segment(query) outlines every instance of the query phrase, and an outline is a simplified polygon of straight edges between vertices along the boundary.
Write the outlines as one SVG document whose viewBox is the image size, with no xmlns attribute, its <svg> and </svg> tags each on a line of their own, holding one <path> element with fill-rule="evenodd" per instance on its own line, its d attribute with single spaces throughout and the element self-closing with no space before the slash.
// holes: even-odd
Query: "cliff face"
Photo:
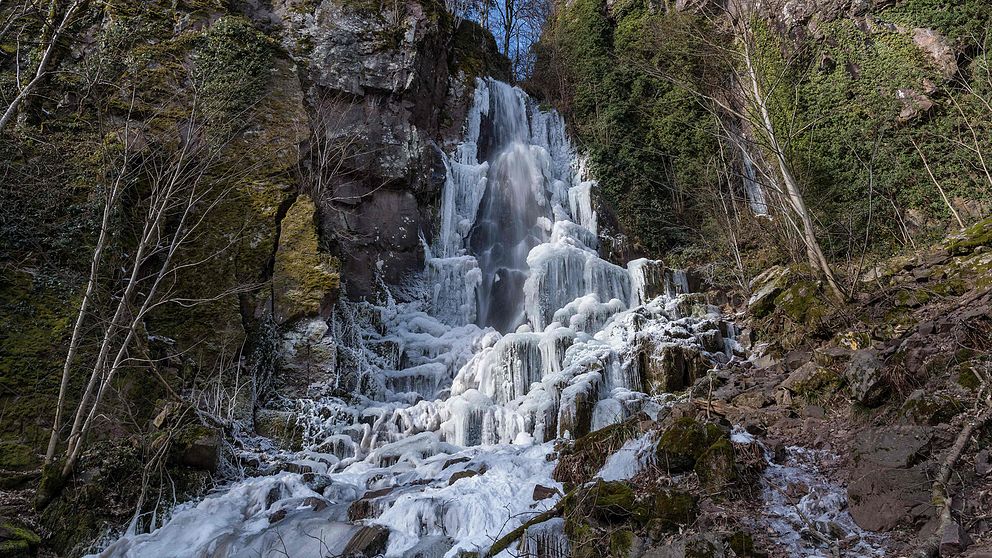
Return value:
<svg viewBox="0 0 992 558">
<path fill-rule="evenodd" d="M 466 91 L 477 74 L 490 74 L 507 79 L 508 64 L 498 53 L 493 38 L 469 21 L 456 22 L 440 2 L 400 2 L 383 6 L 362 0 L 310 2 L 293 0 L 274 3 L 270 10 L 256 9 L 251 16 L 275 29 L 285 50 L 297 61 L 312 117 L 311 135 L 304 148 L 305 187 L 315 187 L 322 241 L 340 256 L 346 295 L 357 298 L 374 293 L 377 275 L 390 285 L 400 282 L 409 272 L 423 268 L 422 235 L 429 241 L 434 233 L 438 197 L 445 175 L 436 151 L 459 132 L 467 103 Z M 335 166 L 335 172 L 321 174 L 316 168 L 321 161 Z"/>
<path fill-rule="evenodd" d="M 34 487 L 53 418 L 62 365 L 86 280 L 107 189 L 119 175 L 128 192 L 111 213 L 112 231 L 66 402 L 73 412 L 100 340 L 98 324 L 110 314 L 132 254 L 154 175 L 175 158 L 194 127 L 207 140 L 195 165 L 210 197 L 199 228 L 181 254 L 167 294 L 174 300 L 149 312 L 130 351 L 143 363 L 121 371 L 92 434 L 93 450 L 82 457 L 78 470 L 91 481 L 66 491 L 47 508 L 36 528 L 52 530 L 51 546 L 75 554 L 105 526 L 125 523 L 141 488 L 140 458 L 154 436 L 176 440 L 166 459 L 182 490 L 200 491 L 218 465 L 221 423 L 204 431 L 186 403 L 216 389 L 211 415 L 252 422 L 253 407 L 275 368 L 279 330 L 302 318 L 325 314 L 337 296 L 361 297 L 377 293 L 376 278 L 395 284 L 423 266 L 422 236 L 431 239 L 444 172 L 436 151 L 459 132 L 476 75 L 508 76 L 508 65 L 489 34 L 470 22 L 456 22 L 437 0 L 404 0 L 384 6 L 363 0 L 285 0 L 226 3 L 191 1 L 121 2 L 91 3 L 70 30 L 53 71 L 19 113 L 16 125 L 0 132 L 2 223 L 0 227 L 0 407 L 0 444 L 13 459 L 0 459 L 0 476 L 6 489 Z M 0 93 L 15 91 L 16 62 L 25 68 L 34 59 L 16 54 L 8 35 L 1 36 Z M 37 22 L 27 16 L 17 21 L 27 34 Z M 153 258 L 141 264 L 151 271 L 162 261 Z M 204 449 L 215 458 L 194 459 Z"/>
</svg>

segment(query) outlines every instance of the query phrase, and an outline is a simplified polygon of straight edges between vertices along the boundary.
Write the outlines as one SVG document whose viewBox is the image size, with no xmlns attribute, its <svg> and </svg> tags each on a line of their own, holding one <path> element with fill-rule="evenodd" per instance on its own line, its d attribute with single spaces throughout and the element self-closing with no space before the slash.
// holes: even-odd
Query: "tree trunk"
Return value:
<svg viewBox="0 0 992 558">
<path fill-rule="evenodd" d="M 778 139 L 773 121 L 761 90 L 753 63 L 750 41 L 746 36 L 744 40 L 744 59 L 752 91 L 753 99 L 759 114 L 759 123 L 774 154 L 786 188 L 787 199 L 794 212 L 798 215 L 802 225 L 802 234 L 811 264 L 814 268 L 819 270 L 827 282 L 832 295 L 839 300 L 847 299 L 840 288 L 816 237 L 813 221 L 803 199 L 801 190 Z"/>
<path fill-rule="evenodd" d="M 43 52 L 34 76 L 18 93 L 11 102 L 0 118 L 0 132 L 2 132 L 16 114 L 19 107 L 47 74 L 49 64 L 58 44 L 59 40 L 71 23 L 73 18 L 82 6 L 84 0 L 77 0 L 70 5 L 63 17 L 56 26 L 55 13 L 51 14 L 50 24 L 55 26 L 52 35 Z"/>
</svg>

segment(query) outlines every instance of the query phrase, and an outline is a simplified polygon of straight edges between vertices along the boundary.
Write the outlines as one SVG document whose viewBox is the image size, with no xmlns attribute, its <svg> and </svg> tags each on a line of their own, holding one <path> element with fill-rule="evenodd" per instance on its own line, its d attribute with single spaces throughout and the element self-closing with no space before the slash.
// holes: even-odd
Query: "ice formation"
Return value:
<svg viewBox="0 0 992 558">
<path fill-rule="evenodd" d="M 459 550 L 485 551 L 494 540 L 555 503 L 555 497 L 534 501 L 535 485 L 559 489 L 547 457 L 556 438 L 579 436 L 642 411 L 655 417 L 669 396 L 655 392 L 651 378 L 680 354 L 674 347 L 696 352 L 718 362 L 734 350 L 733 326 L 721 321 L 718 311 L 690 292 L 686 274 L 666 269 L 659 261 L 640 259 L 621 266 L 599 257 L 593 182 L 586 177 L 558 114 L 544 111 L 521 90 L 495 80 L 477 80 L 462 142 L 445 159 L 446 177 L 438 226 L 421 279 L 399 291 L 384 289 L 380 301 L 340 302 L 332 321 L 302 327 L 300 335 L 324 334 L 321 343 L 336 348 L 324 381 L 311 386 L 313 397 L 288 403 L 305 434 L 305 451 L 278 455 L 297 472 L 240 481 L 195 505 L 176 512 L 170 522 L 150 534 L 125 536 L 107 548 L 101 556 L 252 556 L 312 549 L 331 556 L 363 549 L 391 556 L 454 556 Z M 529 556 L 565 556 L 568 548 L 559 520 L 530 529 L 520 543 Z M 635 440 L 607 462 L 600 476 L 625 479 L 645 465 L 649 438 Z M 357 548 L 380 540 L 388 534 L 383 549 Z"/>
</svg>

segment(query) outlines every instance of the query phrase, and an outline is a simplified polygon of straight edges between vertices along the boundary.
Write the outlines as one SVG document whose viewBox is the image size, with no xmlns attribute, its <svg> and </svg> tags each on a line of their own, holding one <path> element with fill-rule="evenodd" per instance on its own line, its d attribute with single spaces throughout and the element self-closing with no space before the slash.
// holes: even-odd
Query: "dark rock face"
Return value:
<svg viewBox="0 0 992 558">
<path fill-rule="evenodd" d="M 888 531 L 899 527 L 926 521 L 932 514 L 933 508 L 930 504 L 930 473 L 925 464 L 921 463 L 929 449 L 933 436 L 932 430 L 925 427 L 892 427 L 867 430 L 858 435 L 855 441 L 854 456 L 857 466 L 848 489 L 851 516 L 863 528 L 875 531 Z"/>
<path fill-rule="evenodd" d="M 270 9 L 255 8 L 254 18 L 276 28 L 282 44 L 297 61 L 311 115 L 309 140 L 303 144 L 302 189 L 315 199 L 321 238 L 339 257 L 346 296 L 358 298 L 374 294 L 378 275 L 388 284 L 397 284 L 424 265 L 420 237 L 432 239 L 439 195 L 444 182 L 444 170 L 435 146 L 454 143 L 461 128 L 474 76 L 491 74 L 508 79 L 507 67 L 492 38 L 470 22 L 456 22 L 438 0 L 406 0 L 387 6 L 329 0 L 308 4 L 295 0 L 274 1 Z"/>
<path fill-rule="evenodd" d="M 221 436 L 219 432 L 204 428 L 193 436 L 182 450 L 180 462 L 184 465 L 199 470 L 215 472 L 220 462 L 221 446 Z"/>
</svg>

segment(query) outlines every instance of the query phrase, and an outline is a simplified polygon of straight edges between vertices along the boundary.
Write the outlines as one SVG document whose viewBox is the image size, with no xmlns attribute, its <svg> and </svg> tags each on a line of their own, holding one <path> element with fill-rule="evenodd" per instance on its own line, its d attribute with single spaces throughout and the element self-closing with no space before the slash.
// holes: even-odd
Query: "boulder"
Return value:
<svg viewBox="0 0 992 558">
<path fill-rule="evenodd" d="M 303 441 L 303 430 L 297 423 L 297 415 L 291 412 L 267 409 L 256 409 L 254 420 L 255 432 L 260 435 L 269 438 L 284 448 L 295 450 L 302 449 Z"/>
<path fill-rule="evenodd" d="M 867 429 L 857 434 L 853 442 L 852 455 L 856 467 L 852 475 L 853 481 L 847 486 L 851 515 L 861 528 L 876 531 L 887 531 L 924 522 L 933 516 L 933 507 L 930 502 L 930 488 L 932 480 L 932 473 L 923 461 L 927 455 L 933 438 L 933 430 L 926 427 L 897 426 L 893 427 Z"/>
<path fill-rule="evenodd" d="M 648 347 L 643 354 L 641 361 L 641 367 L 647 391 L 651 394 L 671 393 L 683 390 L 690 386 L 699 378 L 704 376 L 709 367 L 707 360 L 696 347 L 672 343 L 664 343 L 660 345 Z"/>
<path fill-rule="evenodd" d="M 770 268 L 753 279 L 750 284 L 752 294 L 748 301 L 748 308 L 751 315 L 757 318 L 762 317 L 772 312 L 775 307 L 774 299 L 788 286 L 788 281 L 791 274 L 788 269 L 780 266 Z"/>
<path fill-rule="evenodd" d="M 550 488 L 539 484 L 535 485 L 532 497 L 533 500 L 538 501 L 550 498 L 556 495 L 561 495 L 561 491 L 556 488 Z"/>
<path fill-rule="evenodd" d="M 452 474 L 449 478 L 448 484 L 451 485 L 460 480 L 465 478 L 469 478 L 480 475 L 478 471 L 470 469 L 466 470 L 458 471 Z"/>
<path fill-rule="evenodd" d="M 658 441 L 656 449 L 659 466 L 671 473 L 687 472 L 695 467 L 697 461 L 709 448 L 726 434 L 720 427 L 712 423 L 704 424 L 692 418 L 684 417 L 675 421 L 673 425 L 666 429 Z"/>
<path fill-rule="evenodd" d="M 945 394 L 938 394 L 930 393 L 924 390 L 915 390 L 902 406 L 903 415 L 914 424 L 934 426 L 947 422 L 964 410 L 963 405 L 953 397 Z"/>
<path fill-rule="evenodd" d="M 710 446 L 699 458 L 696 462 L 694 469 L 702 486 L 710 493 L 718 493 L 727 489 L 737 478 L 734 449 L 728 438 L 721 438 Z"/>
<path fill-rule="evenodd" d="M 859 465 L 872 465 L 891 468 L 909 468 L 923 460 L 928 452 L 933 438 L 933 429 L 927 427 L 913 426 L 893 426 L 889 427 L 864 429 L 855 436 L 852 452 L 854 461 Z"/>
<path fill-rule="evenodd" d="M 941 535 L 941 539 L 939 545 L 939 555 L 942 557 L 956 556 L 965 551 L 971 542 L 970 538 L 966 530 L 957 522 L 951 521 L 945 528 Z"/>
<path fill-rule="evenodd" d="M 202 426 L 194 426 L 184 430 L 176 440 L 176 449 L 178 460 L 181 464 L 194 469 L 215 473 L 220 463 L 222 447 L 222 437 L 220 432 L 215 429 Z"/>
<path fill-rule="evenodd" d="M 852 396 L 858 403 L 870 407 L 878 406 L 888 397 L 890 389 L 889 381 L 883 371 L 883 366 L 876 352 L 872 350 L 865 349 L 856 351 L 852 354 L 845 372 L 845 376 Z"/>
<path fill-rule="evenodd" d="M 912 525 L 928 520 L 932 514 L 933 507 L 930 503 L 930 478 L 922 467 L 903 469 L 873 466 L 856 469 L 853 480 L 848 487 L 848 498 L 851 516 L 861 528 L 873 531 L 887 531 Z"/>
<path fill-rule="evenodd" d="M 340 282 L 339 265 L 337 260 L 319 249 L 319 238 L 315 218 L 316 208 L 313 201 L 306 195 L 300 195 L 288 210 L 281 222 L 272 278 L 273 316 L 278 325 L 306 316 L 317 316 L 329 310 L 331 302 L 335 296 Z"/>
<path fill-rule="evenodd" d="M 931 61 L 946 78 L 952 78 L 958 71 L 957 57 L 955 51 L 946 38 L 938 32 L 931 29 L 917 28 L 912 31 L 912 39 L 914 43 Z"/>
<path fill-rule="evenodd" d="M 363 525 L 359 529 L 352 537 L 347 544 L 340 556 L 349 558 L 356 557 L 371 557 L 384 555 L 389 536 L 389 529 L 385 527 L 377 525 Z"/>
<path fill-rule="evenodd" d="M 31 530 L 13 521 L 0 516 L 0 556 L 14 558 L 35 556 L 37 549 L 41 542 L 41 538 Z"/>
</svg>

